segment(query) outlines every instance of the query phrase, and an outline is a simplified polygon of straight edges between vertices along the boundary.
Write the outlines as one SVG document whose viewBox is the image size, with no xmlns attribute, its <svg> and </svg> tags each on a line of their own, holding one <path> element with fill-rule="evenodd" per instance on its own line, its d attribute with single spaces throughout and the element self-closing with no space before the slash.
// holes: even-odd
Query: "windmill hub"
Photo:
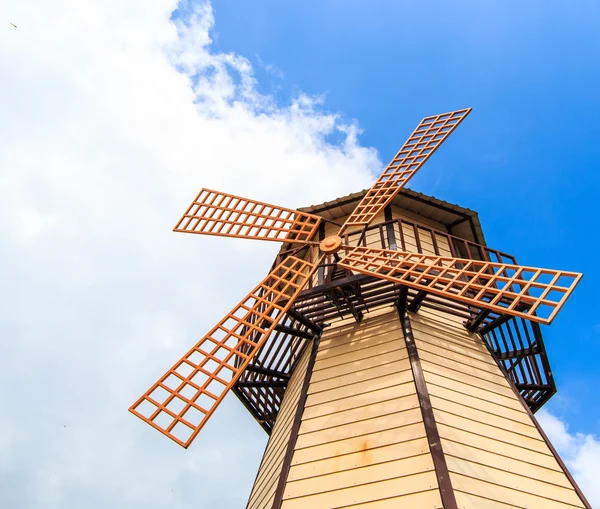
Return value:
<svg viewBox="0 0 600 509">
<path fill-rule="evenodd" d="M 339 251 L 340 247 L 341 247 L 342 241 L 341 237 L 337 236 L 338 235 L 334 235 L 328 237 L 321 241 L 320 246 L 320 251 L 326 254 L 333 254 Z"/>
</svg>

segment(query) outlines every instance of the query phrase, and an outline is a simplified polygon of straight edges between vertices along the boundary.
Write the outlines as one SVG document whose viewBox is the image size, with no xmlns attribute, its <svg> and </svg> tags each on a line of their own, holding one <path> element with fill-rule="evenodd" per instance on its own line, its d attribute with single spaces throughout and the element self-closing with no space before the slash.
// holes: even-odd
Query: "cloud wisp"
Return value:
<svg viewBox="0 0 600 509">
<path fill-rule="evenodd" d="M 50 508 L 239 508 L 245 504 L 267 437 L 233 396 L 228 398 L 191 448 L 186 452 L 126 412 L 127 407 L 267 272 L 277 245 L 172 234 L 171 229 L 190 199 L 204 186 L 293 207 L 316 203 L 367 187 L 382 166 L 374 150 L 360 145 L 358 125 L 326 110 L 323 99 L 299 95 L 286 105 L 258 92 L 252 66 L 243 55 L 218 53 L 213 49 L 211 33 L 219 24 L 208 1 L 177 6 L 175 0 L 80 2 L 66 0 L 27 2 L 9 0 L 8 9 L 19 30 L 7 24 L 0 34 L 0 110 L 0 225 L 3 236 L 0 252 L 0 328 L 3 350 L 0 360 L 0 400 L 5 411 L 0 422 L 0 507 L 29 509 Z M 540 419 L 593 504 L 600 502 L 594 475 L 600 463 L 598 438 L 571 433 L 563 422 L 542 410 Z"/>
<path fill-rule="evenodd" d="M 3 234 L 0 267 L 3 291 L 0 297 L 0 330 L 3 340 L 0 399 L 6 411 L 0 423 L 0 506 L 23 508 L 237 508 L 245 504 L 267 437 L 233 396 L 227 399 L 192 447 L 186 452 L 126 412 L 129 404 L 265 275 L 276 251 L 277 245 L 179 235 L 170 230 L 199 187 L 209 187 L 291 207 L 310 205 L 367 187 L 381 165 L 375 150 L 360 146 L 357 125 L 325 110 L 319 99 L 300 95 L 288 104 L 278 104 L 272 97 L 258 93 L 252 67 L 243 55 L 217 53 L 210 44 L 215 17 L 207 1 L 179 6 L 172 0 L 88 3 L 69 0 L 26 2 L 10 1 L 10 10 L 20 29 L 0 30 L 0 71 L 10 79 L 0 80 L 0 224 Z"/>
<path fill-rule="evenodd" d="M 545 409 L 541 409 L 536 415 L 545 432 L 565 463 L 593 508 L 600 506 L 600 487 L 597 481 L 598 472 L 600 472 L 600 440 L 597 436 L 576 432 L 571 432 L 567 423 Z"/>
</svg>

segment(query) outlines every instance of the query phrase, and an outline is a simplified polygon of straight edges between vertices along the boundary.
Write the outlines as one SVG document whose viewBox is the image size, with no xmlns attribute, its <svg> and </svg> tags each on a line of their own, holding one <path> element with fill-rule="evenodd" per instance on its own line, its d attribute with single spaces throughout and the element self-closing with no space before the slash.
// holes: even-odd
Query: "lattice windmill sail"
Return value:
<svg viewBox="0 0 600 509">
<path fill-rule="evenodd" d="M 471 479 L 492 474 L 467 471 L 482 458 L 471 460 L 452 448 L 463 439 L 439 437 L 447 415 L 464 414 L 479 426 L 493 426 L 482 417 L 473 418 L 480 394 L 440 362 L 465 362 L 464 374 L 491 386 L 492 400 L 512 401 L 505 410 L 494 410 L 527 427 L 528 438 L 544 444 L 553 460 L 522 460 L 554 471 L 551 477 L 566 490 L 556 496 L 570 506 L 586 507 L 585 499 L 530 414 L 550 396 L 551 376 L 545 358 L 538 323 L 550 324 L 582 277 L 579 273 L 520 266 L 507 255 L 493 260 L 484 245 L 474 256 L 467 241 L 431 230 L 431 244 L 420 237 L 423 224 L 412 223 L 393 209 L 406 184 L 472 110 L 465 109 L 423 119 L 375 183 L 335 231 L 326 214 L 294 210 L 203 188 L 173 229 L 178 232 L 277 241 L 283 245 L 275 265 L 268 276 L 136 401 L 130 411 L 187 449 L 228 392 L 233 390 L 271 436 L 248 507 L 333 507 L 374 502 L 386 500 L 412 507 L 456 507 L 461 497 L 473 506 L 486 490 Z M 397 440 L 373 446 L 375 457 L 386 451 L 384 461 L 355 472 L 357 448 L 348 444 L 346 467 L 343 459 L 333 464 L 326 445 L 333 440 L 339 447 L 380 428 L 385 416 L 404 434 L 408 414 L 417 406 L 421 411 L 412 415 L 414 432 L 430 446 L 410 461 L 418 462 L 392 481 L 383 472 L 389 460 L 408 465 L 408 458 Z M 390 359 L 373 364 L 375 357 L 403 351 L 411 372 L 410 381 L 390 382 L 400 376 Z M 517 327 L 521 348 L 511 348 L 504 335 L 500 344 L 494 335 L 504 327 Z M 380 337 L 353 349 L 353 338 L 368 337 L 371 322 L 383 328 Z M 488 499 L 514 504 L 506 488 Z M 392 401 L 377 422 L 367 417 L 388 401 Z M 440 376 L 452 381 L 443 396 L 428 393 L 443 389 Z M 460 328 L 444 312 L 468 318 Z M 486 451 L 487 469 L 500 469 L 491 459 L 496 452 Z M 401 320 L 382 312 L 394 302 Z M 348 324 L 345 318 L 352 317 L 361 328 L 341 332 Z M 417 489 L 422 479 L 434 480 L 435 488 Z M 422 370 L 418 352 L 424 350 L 427 368 Z M 465 443 L 464 447 L 485 450 L 484 444 Z M 432 322 L 420 308 L 437 312 Z M 519 464 L 504 468 L 504 472 L 526 468 Z M 371 226 L 384 213 L 385 223 Z M 347 364 L 357 367 L 355 371 L 343 372 Z M 362 429 L 357 423 L 368 422 L 373 426 Z M 420 332 L 413 335 L 412 324 L 418 324 Z M 316 449 L 323 432 L 328 438 Z M 403 476 L 411 477 L 411 483 L 398 480 Z M 377 489 L 359 488 L 377 483 Z M 348 364 L 339 362 L 347 357 L 354 360 Z M 445 456 L 443 445 L 454 452 Z M 456 388 L 464 382 L 464 395 Z M 403 441 L 418 440 L 409 434 Z M 519 415 L 515 402 L 524 407 Z M 332 312 L 339 317 L 331 324 Z M 405 239 L 408 224 L 412 233 Z"/>
</svg>

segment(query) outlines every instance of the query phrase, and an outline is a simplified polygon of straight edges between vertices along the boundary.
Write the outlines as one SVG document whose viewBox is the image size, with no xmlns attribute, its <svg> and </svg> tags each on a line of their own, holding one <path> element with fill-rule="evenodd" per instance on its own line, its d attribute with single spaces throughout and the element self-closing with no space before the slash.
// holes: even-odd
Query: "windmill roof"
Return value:
<svg viewBox="0 0 600 509">
<path fill-rule="evenodd" d="M 394 199 L 392 204 L 446 226 L 450 234 L 481 244 L 486 245 L 484 236 L 477 212 L 443 200 L 414 191 L 408 188 L 403 188 Z M 303 212 L 311 213 L 330 220 L 349 215 L 369 189 L 365 189 L 327 202 L 297 209 Z"/>
</svg>

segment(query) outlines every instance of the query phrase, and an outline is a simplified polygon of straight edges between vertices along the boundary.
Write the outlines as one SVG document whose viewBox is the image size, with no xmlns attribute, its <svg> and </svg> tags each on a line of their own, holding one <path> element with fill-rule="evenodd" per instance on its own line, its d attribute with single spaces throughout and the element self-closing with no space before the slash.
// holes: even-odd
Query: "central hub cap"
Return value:
<svg viewBox="0 0 600 509">
<path fill-rule="evenodd" d="M 330 236 L 321 241 L 319 247 L 322 252 L 328 254 L 333 254 L 339 251 L 342 243 L 342 239 L 338 236 Z"/>
</svg>

